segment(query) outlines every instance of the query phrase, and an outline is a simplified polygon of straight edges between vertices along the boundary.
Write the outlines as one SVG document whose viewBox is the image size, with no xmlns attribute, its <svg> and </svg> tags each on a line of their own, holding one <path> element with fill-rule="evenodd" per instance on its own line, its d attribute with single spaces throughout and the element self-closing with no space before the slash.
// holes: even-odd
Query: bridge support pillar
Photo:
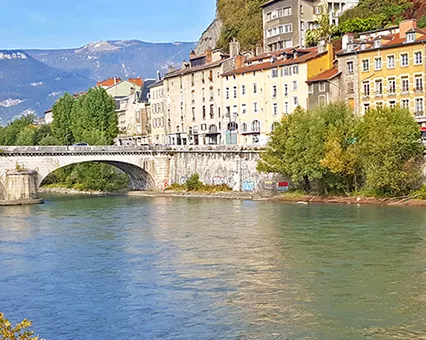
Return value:
<svg viewBox="0 0 426 340">
<path fill-rule="evenodd" d="M 13 205 L 32 204 L 41 203 L 44 201 L 41 199 L 37 199 L 37 171 L 27 170 L 17 171 L 13 171 L 7 171 L 5 178 L 5 185 L 4 200 L 0 202 L 1 205 Z"/>
</svg>

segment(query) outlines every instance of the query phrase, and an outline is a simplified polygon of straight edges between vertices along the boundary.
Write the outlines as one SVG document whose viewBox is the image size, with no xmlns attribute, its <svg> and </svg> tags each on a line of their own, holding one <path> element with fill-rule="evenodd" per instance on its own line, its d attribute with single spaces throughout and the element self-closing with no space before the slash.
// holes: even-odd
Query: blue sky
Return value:
<svg viewBox="0 0 426 340">
<path fill-rule="evenodd" d="M 0 49 L 60 48 L 79 47 L 89 42 L 105 40 L 132 39 L 154 42 L 196 41 L 214 17 L 216 0 L 132 0 L 128 1 L 112 0 L 0 0 Z"/>
</svg>

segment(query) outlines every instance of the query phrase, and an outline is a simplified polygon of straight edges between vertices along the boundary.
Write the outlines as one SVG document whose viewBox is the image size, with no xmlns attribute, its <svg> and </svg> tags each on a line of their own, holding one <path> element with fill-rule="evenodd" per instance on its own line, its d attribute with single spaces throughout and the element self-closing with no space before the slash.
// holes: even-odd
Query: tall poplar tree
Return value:
<svg viewBox="0 0 426 340">
<path fill-rule="evenodd" d="M 74 138 L 71 127 L 71 119 L 72 111 L 75 99 L 72 95 L 67 93 L 57 101 L 53 107 L 53 121 L 51 125 L 52 135 L 63 145 L 70 145 L 74 142 Z"/>
</svg>

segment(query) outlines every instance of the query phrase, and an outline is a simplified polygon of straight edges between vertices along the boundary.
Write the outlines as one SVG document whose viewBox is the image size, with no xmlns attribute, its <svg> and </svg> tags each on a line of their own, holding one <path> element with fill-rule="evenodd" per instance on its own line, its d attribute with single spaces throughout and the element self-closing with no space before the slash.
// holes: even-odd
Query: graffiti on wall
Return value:
<svg viewBox="0 0 426 340">
<path fill-rule="evenodd" d="M 180 186 L 181 185 L 184 185 L 187 181 L 188 180 L 188 176 L 182 176 L 179 181 Z"/>
<path fill-rule="evenodd" d="M 166 179 L 164 179 L 163 182 L 163 190 L 166 190 L 169 186 L 169 181 Z"/>
<path fill-rule="evenodd" d="M 251 192 L 255 191 L 256 187 L 256 185 L 254 181 L 250 180 L 244 180 L 242 184 L 242 191 L 247 192 Z"/>
</svg>

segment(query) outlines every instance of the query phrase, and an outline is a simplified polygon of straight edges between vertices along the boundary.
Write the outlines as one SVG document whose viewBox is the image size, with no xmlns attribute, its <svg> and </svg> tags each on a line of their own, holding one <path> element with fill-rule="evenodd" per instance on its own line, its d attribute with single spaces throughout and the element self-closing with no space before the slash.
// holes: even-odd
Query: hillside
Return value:
<svg viewBox="0 0 426 340">
<path fill-rule="evenodd" d="M 41 113 L 48 109 L 57 98 L 65 92 L 75 92 L 82 91 L 94 85 L 94 81 L 78 74 L 64 71 L 50 67 L 34 59 L 27 53 L 23 51 L 4 51 L 0 50 L 0 125 L 2 125 L 21 113 L 29 112 Z"/>
</svg>

